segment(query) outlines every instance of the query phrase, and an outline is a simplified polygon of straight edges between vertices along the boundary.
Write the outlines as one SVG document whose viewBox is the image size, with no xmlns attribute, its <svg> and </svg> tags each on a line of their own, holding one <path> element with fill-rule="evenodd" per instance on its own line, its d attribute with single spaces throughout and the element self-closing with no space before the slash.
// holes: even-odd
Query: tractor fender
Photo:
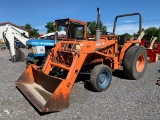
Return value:
<svg viewBox="0 0 160 120">
<path fill-rule="evenodd" d="M 121 62 L 122 63 L 125 53 L 130 47 L 136 45 L 138 45 L 142 42 L 139 40 L 135 40 L 133 41 L 128 41 L 125 43 L 124 44 L 124 45 L 121 50 L 120 53 L 119 58 L 119 62 Z"/>
</svg>

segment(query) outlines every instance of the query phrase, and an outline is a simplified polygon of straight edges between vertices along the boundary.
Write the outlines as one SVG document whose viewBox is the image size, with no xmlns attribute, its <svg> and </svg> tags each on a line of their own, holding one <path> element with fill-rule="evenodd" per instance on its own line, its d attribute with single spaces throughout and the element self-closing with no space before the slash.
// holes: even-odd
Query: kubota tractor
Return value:
<svg viewBox="0 0 160 120">
<path fill-rule="evenodd" d="M 98 15 L 96 35 L 91 37 L 82 38 L 82 40 L 72 39 L 64 39 L 56 44 L 55 48 L 52 48 L 42 69 L 40 71 L 38 66 L 34 65 L 30 65 L 16 82 L 16 85 L 19 89 L 28 99 L 40 112 L 44 112 L 61 111 L 69 106 L 69 98 L 71 90 L 77 77 L 80 72 L 85 72 L 90 74 L 90 83 L 93 89 L 99 92 L 104 91 L 108 88 L 111 83 L 112 77 L 112 71 L 117 70 L 122 66 L 125 74 L 128 78 L 133 79 L 138 79 L 142 77 L 145 71 L 147 63 L 147 55 L 146 51 L 144 47 L 140 45 L 141 40 L 130 40 L 123 38 L 125 37 L 120 38 L 115 34 L 116 24 L 118 18 L 120 17 L 138 15 L 140 19 L 139 26 L 139 35 L 141 32 L 141 16 L 139 13 L 120 15 L 115 18 L 114 25 L 113 33 L 108 35 L 101 36 L 100 27 L 99 28 L 100 22 L 100 12 L 98 8 Z M 75 31 L 72 32 L 75 33 Z"/>
</svg>

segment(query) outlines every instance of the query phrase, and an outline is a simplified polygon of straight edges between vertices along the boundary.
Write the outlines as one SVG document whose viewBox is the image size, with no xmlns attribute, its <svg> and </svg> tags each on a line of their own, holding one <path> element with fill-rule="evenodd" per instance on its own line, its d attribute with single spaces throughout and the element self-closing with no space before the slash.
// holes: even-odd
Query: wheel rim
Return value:
<svg viewBox="0 0 160 120">
<path fill-rule="evenodd" d="M 140 55 L 137 60 L 136 64 L 136 68 L 137 72 L 142 72 L 144 68 L 145 63 L 145 59 L 143 55 Z"/>
<path fill-rule="evenodd" d="M 108 72 L 104 72 L 100 74 L 98 79 L 98 83 L 101 89 L 102 88 L 106 88 L 108 85 L 110 81 L 110 76 Z"/>
</svg>

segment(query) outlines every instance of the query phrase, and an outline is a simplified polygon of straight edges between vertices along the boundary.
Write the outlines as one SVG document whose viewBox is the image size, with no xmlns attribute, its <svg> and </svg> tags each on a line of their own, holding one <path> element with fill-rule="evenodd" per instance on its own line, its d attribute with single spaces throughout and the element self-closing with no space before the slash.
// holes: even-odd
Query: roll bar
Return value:
<svg viewBox="0 0 160 120">
<path fill-rule="evenodd" d="M 138 15 L 139 17 L 139 32 L 138 30 L 139 34 L 139 36 L 142 30 L 142 17 L 140 13 L 131 13 L 133 14 L 129 14 L 119 15 L 115 17 L 113 30 L 113 34 L 115 34 L 116 25 L 118 17 L 119 18 L 120 17 L 133 16 Z"/>
</svg>

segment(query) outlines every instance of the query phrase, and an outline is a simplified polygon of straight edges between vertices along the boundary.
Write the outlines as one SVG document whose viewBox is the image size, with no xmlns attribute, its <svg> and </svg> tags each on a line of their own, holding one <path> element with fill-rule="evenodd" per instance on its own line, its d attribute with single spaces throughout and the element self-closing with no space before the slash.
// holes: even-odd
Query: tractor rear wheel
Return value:
<svg viewBox="0 0 160 120">
<path fill-rule="evenodd" d="M 129 48 L 125 54 L 123 62 L 123 67 L 124 73 L 128 78 L 136 80 L 137 79 L 141 78 L 143 75 L 146 69 L 147 63 L 147 53 L 145 48 L 141 46 L 131 46 L 133 47 Z"/>
<path fill-rule="evenodd" d="M 90 83 L 94 91 L 99 92 L 104 91 L 110 86 L 112 78 L 112 72 L 110 68 L 108 66 L 104 65 L 99 65 L 95 66 L 91 72 L 90 79 Z"/>
</svg>

